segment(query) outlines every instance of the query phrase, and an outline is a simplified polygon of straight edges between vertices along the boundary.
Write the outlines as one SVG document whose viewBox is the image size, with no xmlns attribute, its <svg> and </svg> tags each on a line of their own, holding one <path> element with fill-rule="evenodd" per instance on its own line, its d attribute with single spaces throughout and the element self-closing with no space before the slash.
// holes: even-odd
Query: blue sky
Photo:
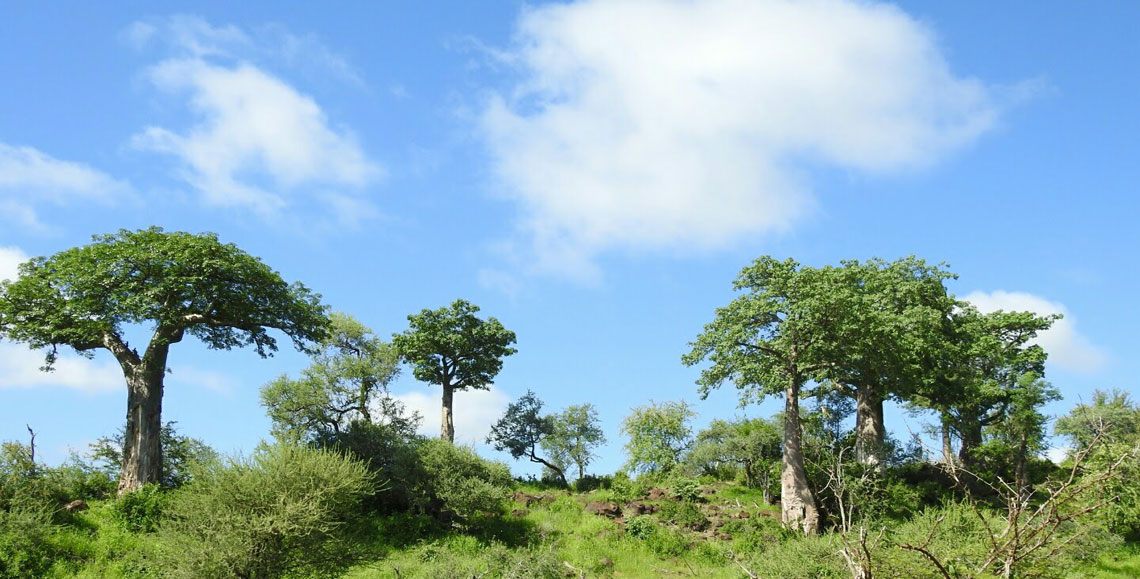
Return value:
<svg viewBox="0 0 1140 579">
<path fill-rule="evenodd" d="M 405 329 L 407 314 L 465 297 L 518 333 L 518 347 L 489 393 L 456 395 L 457 439 L 477 443 L 508 401 L 533 388 L 552 410 L 587 401 L 597 405 L 609 440 L 595 467 L 610 473 L 623 462 L 619 421 L 637 404 L 682 398 L 697 403 L 698 425 L 717 417 L 770 415 L 779 401 L 738 409 L 731 387 L 697 401 L 694 370 L 679 363 L 688 343 L 729 299 L 735 274 L 758 255 L 790 256 L 810 265 L 911 254 L 952 264 L 954 292 L 987 309 L 1025 309 L 1067 316 L 1040 341 L 1051 354 L 1048 377 L 1066 398 L 1048 409 L 1059 414 L 1098 387 L 1137 391 L 1135 287 L 1138 281 L 1135 184 L 1140 178 L 1139 44 L 1128 28 L 1140 14 L 1131 4 L 785 2 L 750 0 L 569 2 L 453 2 L 312 4 L 196 3 L 162 13 L 143 3 L 8 3 L 0 10 L 0 277 L 10 277 L 19 261 L 86 243 L 92 234 L 159 225 L 169 230 L 214 231 L 386 336 Z M 38 373 L 39 356 L 16 344 L 0 343 L 0 439 L 26 439 L 25 423 L 36 429 L 40 455 L 51 462 L 120 427 L 126 404 L 122 381 L 109 356 L 64 360 L 54 374 Z M 265 361 L 250 351 L 214 352 L 188 340 L 172 352 L 163 416 L 222 451 L 249 451 L 269 430 L 257 389 L 278 374 L 297 372 L 307 361 L 291 350 Z M 439 391 L 403 373 L 392 391 L 426 415 L 425 432 L 437 432 Z M 891 411 L 887 426 L 900 436 L 927 418 Z"/>
</svg>

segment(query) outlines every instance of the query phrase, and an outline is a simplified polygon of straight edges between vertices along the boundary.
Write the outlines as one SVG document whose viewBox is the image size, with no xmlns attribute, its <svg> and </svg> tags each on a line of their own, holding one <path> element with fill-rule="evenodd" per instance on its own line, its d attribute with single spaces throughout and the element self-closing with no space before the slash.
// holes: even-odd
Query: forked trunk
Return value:
<svg viewBox="0 0 1140 579">
<path fill-rule="evenodd" d="M 873 467 L 882 473 L 886 461 L 885 432 L 883 410 L 883 400 L 877 388 L 869 387 L 861 387 L 856 390 L 856 456 L 858 463 Z"/>
<path fill-rule="evenodd" d="M 453 409 L 453 387 L 449 384 L 443 384 L 441 424 L 441 439 L 454 443 Z"/>
<path fill-rule="evenodd" d="M 802 452 L 802 434 L 799 413 L 798 397 L 800 385 L 797 378 L 792 378 L 785 394 L 783 465 L 781 477 L 782 522 L 792 529 L 801 530 L 807 535 L 817 534 L 819 527 L 819 515 L 815 501 L 808 484 Z"/>
<path fill-rule="evenodd" d="M 122 451 L 121 474 L 118 487 L 119 495 L 135 490 L 146 484 L 160 482 L 162 477 L 161 418 L 161 409 L 163 393 L 163 373 L 161 369 L 156 372 L 140 369 L 127 375 L 128 392 L 126 424 Z"/>
</svg>

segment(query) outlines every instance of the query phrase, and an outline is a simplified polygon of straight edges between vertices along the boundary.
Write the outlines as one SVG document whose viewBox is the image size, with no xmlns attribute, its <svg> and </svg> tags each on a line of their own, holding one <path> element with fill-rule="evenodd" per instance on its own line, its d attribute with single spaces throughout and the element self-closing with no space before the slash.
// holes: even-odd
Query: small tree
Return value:
<svg viewBox="0 0 1140 579">
<path fill-rule="evenodd" d="M 554 432 L 554 418 L 550 416 L 541 416 L 540 412 L 543 404 L 532 391 L 528 390 L 517 402 L 509 404 L 504 414 L 491 428 L 487 443 L 493 445 L 496 450 L 509 452 L 513 458 L 518 459 L 525 456 L 532 462 L 541 464 L 555 473 L 563 485 L 567 484 L 563 469 L 553 462 L 537 455 L 537 447 Z"/>
<path fill-rule="evenodd" d="M 629 459 L 626 466 L 629 470 L 635 472 L 657 474 L 670 472 L 679 462 L 682 456 L 692 443 L 692 432 L 689 423 L 696 414 L 685 401 L 668 401 L 635 408 L 622 424 L 622 431 L 629 439 L 625 446 Z"/>
<path fill-rule="evenodd" d="M 541 441 L 542 448 L 552 455 L 555 462 L 564 468 L 571 464 L 577 467 L 577 478 L 583 478 L 587 466 L 595 456 L 592 450 L 605 443 L 605 437 L 600 425 L 597 412 L 592 404 L 572 405 L 553 417 L 553 432 Z"/>
<path fill-rule="evenodd" d="M 195 438 L 178 434 L 174 427 L 175 421 L 168 421 L 161 429 L 162 462 L 162 473 L 161 486 L 167 488 L 177 488 L 191 480 L 194 467 L 212 462 L 219 457 L 217 453 L 203 441 Z M 124 430 L 120 430 L 113 436 L 100 438 L 90 445 L 92 459 L 102 464 L 102 471 L 113 477 L 118 477 L 122 462 L 122 450 L 124 443 Z"/>
<path fill-rule="evenodd" d="M 423 310 L 418 314 L 408 315 L 409 329 L 393 337 L 393 343 L 401 357 L 413 366 L 415 379 L 442 386 L 441 439 L 454 442 L 453 405 L 454 390 L 487 389 L 502 367 L 502 358 L 518 352 L 511 345 L 516 342 L 515 333 L 505 329 L 499 321 L 493 317 L 483 320 L 475 316 L 480 308 L 464 300 L 457 300 L 448 307 L 432 310 Z"/>
<path fill-rule="evenodd" d="M 369 422 L 376 420 L 392 425 L 397 431 L 410 435 L 418 424 L 418 415 L 405 416 L 401 404 L 388 396 L 387 386 L 399 373 L 399 362 L 395 349 L 350 315 L 335 312 L 330 316 L 330 332 L 321 343 L 321 347 L 298 380 L 283 375 L 267 384 L 261 389 L 261 401 L 273 423 L 273 432 L 277 437 L 289 440 L 310 440 L 337 435 L 354 420 Z"/>
<path fill-rule="evenodd" d="M 216 350 L 252 345 L 261 357 L 270 356 L 278 347 L 269 329 L 284 331 L 302 351 L 324 337 L 328 321 L 318 296 L 299 283 L 287 284 L 278 273 L 232 244 L 221 244 L 214 234 L 167 233 L 158 227 L 95 237 L 92 244 L 22 263 L 16 281 L 0 281 L 0 337 L 46 350 L 45 369 L 53 368 L 59 347 L 69 347 L 89 358 L 96 349 L 108 349 L 121 366 L 128 389 L 126 423 L 119 488 L 120 494 L 161 479 L 161 407 L 169 348 L 189 334 Z M 124 339 L 127 328 L 149 323 L 152 337 L 141 354 Z"/>
</svg>

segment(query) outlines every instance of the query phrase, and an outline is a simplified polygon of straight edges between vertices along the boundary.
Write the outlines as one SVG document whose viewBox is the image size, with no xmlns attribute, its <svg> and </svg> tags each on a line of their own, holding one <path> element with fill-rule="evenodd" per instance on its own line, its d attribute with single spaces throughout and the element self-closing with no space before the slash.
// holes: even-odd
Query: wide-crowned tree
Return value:
<svg viewBox="0 0 1140 579">
<path fill-rule="evenodd" d="M 781 484 L 782 521 L 789 527 L 812 535 L 819 530 L 819 512 L 809 484 L 804 465 L 799 401 L 801 388 L 810 381 L 820 379 L 833 364 L 834 346 L 844 340 L 843 330 L 850 328 L 842 316 L 853 306 L 835 269 L 803 267 L 793 260 L 780 261 L 766 255 L 742 270 L 733 287 L 744 294 L 716 311 L 715 319 L 705 327 L 682 360 L 689 366 L 706 360 L 712 363 L 702 370 L 698 383 L 702 397 L 725 382 L 733 383 L 740 391 L 741 404 L 773 395 L 785 398 Z"/>
<path fill-rule="evenodd" d="M 69 347 L 88 357 L 97 349 L 107 349 L 121 365 L 128 391 L 119 493 L 161 480 L 161 411 L 164 379 L 170 347 L 190 334 L 212 349 L 252 346 L 261 357 L 271 356 L 278 346 L 269 329 L 281 330 L 302 351 L 325 336 L 328 320 L 318 296 L 300 283 L 289 284 L 267 265 L 232 244 L 222 244 L 214 234 L 167 233 L 158 227 L 96 236 L 92 244 L 66 250 L 52 256 L 35 258 L 21 265 L 17 280 L 0 283 L 0 337 L 47 351 L 45 368 L 51 369 L 60 347 Z M 142 353 L 127 342 L 126 333 L 141 328 L 151 335 Z"/>
<path fill-rule="evenodd" d="M 511 345 L 516 342 L 515 334 L 507 329 L 494 317 L 483 320 L 477 317 L 480 308 L 460 298 L 447 307 L 431 310 L 424 309 L 418 314 L 408 315 L 409 330 L 393 336 L 393 343 L 401 357 L 412 365 L 415 378 L 428 383 L 439 384 L 442 388 L 441 438 L 454 442 L 453 410 L 453 395 L 456 390 L 487 389 L 502 367 L 502 358 L 518 352 Z"/>
<path fill-rule="evenodd" d="M 846 308 L 838 312 L 843 323 L 842 339 L 825 344 L 831 351 L 825 356 L 835 363 L 826 368 L 823 374 L 844 395 L 856 401 L 855 452 L 860 463 L 881 468 L 886 463 L 885 446 L 884 401 L 888 398 L 909 400 L 930 373 L 926 363 L 931 348 L 936 348 L 940 340 L 946 313 L 953 301 L 943 282 L 955 276 L 940 266 L 931 265 L 920 259 L 911 256 L 890 262 L 877 258 L 865 261 L 846 261 L 832 271 L 843 282 L 833 290 L 845 292 Z"/>
</svg>

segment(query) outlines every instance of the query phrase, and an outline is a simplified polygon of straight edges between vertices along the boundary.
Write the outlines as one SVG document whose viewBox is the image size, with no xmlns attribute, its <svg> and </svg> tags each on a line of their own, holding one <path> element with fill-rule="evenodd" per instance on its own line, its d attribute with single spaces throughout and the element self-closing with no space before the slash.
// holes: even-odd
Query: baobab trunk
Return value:
<svg viewBox="0 0 1140 579">
<path fill-rule="evenodd" d="M 454 443 L 453 409 L 453 387 L 449 384 L 443 384 L 441 424 L 441 439 Z"/>
<path fill-rule="evenodd" d="M 782 520 L 785 525 L 793 529 L 800 530 L 806 535 L 817 534 L 819 526 L 819 513 L 808 483 L 802 454 L 802 434 L 799 415 L 798 395 L 800 386 L 798 379 L 792 378 L 785 395 L 783 466 L 781 477 L 781 500 Z"/>
<path fill-rule="evenodd" d="M 161 414 L 163 391 L 163 370 L 151 371 L 141 368 L 128 374 L 127 380 L 128 390 L 126 424 L 122 450 L 121 473 L 118 488 L 119 495 L 135 490 L 146 484 L 160 482 L 162 477 Z"/>
<path fill-rule="evenodd" d="M 886 460 L 885 453 L 885 432 L 883 410 L 883 400 L 876 388 L 870 387 L 861 387 L 856 390 L 856 458 L 859 463 L 873 467 L 881 472 L 884 468 Z"/>
</svg>

